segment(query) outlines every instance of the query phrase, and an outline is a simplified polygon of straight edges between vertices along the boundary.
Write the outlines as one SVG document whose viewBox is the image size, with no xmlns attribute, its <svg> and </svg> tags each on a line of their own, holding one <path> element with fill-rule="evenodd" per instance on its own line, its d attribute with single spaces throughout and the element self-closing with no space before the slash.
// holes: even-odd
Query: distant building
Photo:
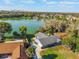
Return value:
<svg viewBox="0 0 79 59">
<path fill-rule="evenodd" d="M 38 47 L 43 48 L 49 47 L 53 46 L 58 45 L 62 42 L 61 41 L 58 37 L 51 35 L 52 36 L 48 36 L 43 33 L 38 33 L 37 35 L 36 33 L 35 43 Z"/>
<path fill-rule="evenodd" d="M 19 41 L 21 42 L 17 41 L 19 42 L 12 42 L 0 43 L 0 59 L 28 59 L 27 54 L 26 56 L 24 45 L 23 47 L 23 42 Z"/>
</svg>

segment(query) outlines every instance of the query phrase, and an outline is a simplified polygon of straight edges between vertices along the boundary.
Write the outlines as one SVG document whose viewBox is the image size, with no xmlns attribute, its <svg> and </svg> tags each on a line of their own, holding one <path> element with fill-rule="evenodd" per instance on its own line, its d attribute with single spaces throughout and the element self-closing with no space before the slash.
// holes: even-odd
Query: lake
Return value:
<svg viewBox="0 0 79 59">
<path fill-rule="evenodd" d="M 27 33 L 30 34 L 34 34 L 38 29 L 44 25 L 44 21 L 42 20 L 33 20 L 35 19 L 31 20 L 27 20 L 23 19 L 19 20 L 15 20 L 11 19 L 13 20 L 0 20 L 0 22 L 7 22 L 11 24 L 13 29 L 13 31 L 15 31 L 19 32 L 19 28 L 22 24 L 23 25 L 27 27 Z"/>
</svg>

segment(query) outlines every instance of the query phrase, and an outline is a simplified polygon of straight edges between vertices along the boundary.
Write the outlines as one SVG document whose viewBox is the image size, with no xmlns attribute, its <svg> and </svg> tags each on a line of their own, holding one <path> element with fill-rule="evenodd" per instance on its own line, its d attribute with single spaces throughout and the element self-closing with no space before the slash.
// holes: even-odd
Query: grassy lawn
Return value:
<svg viewBox="0 0 79 59">
<path fill-rule="evenodd" d="M 13 41 L 15 39 L 11 38 L 6 38 L 5 41 Z"/>
<path fill-rule="evenodd" d="M 73 37 L 68 37 L 70 38 L 62 39 L 62 44 L 69 46 L 72 41 L 75 41 L 75 38 Z M 76 40 L 76 52 L 79 52 L 79 37 L 77 37 Z"/>
<path fill-rule="evenodd" d="M 55 46 L 57 47 L 49 48 L 48 48 L 40 52 L 41 56 L 45 59 L 77 59 L 76 53 L 75 55 L 71 50 L 70 50 L 67 48 L 63 46 Z"/>
</svg>

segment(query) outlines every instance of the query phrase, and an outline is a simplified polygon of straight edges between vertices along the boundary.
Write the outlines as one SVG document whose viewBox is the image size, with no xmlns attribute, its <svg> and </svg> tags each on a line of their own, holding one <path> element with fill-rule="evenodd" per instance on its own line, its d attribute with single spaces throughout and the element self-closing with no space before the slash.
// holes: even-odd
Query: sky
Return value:
<svg viewBox="0 0 79 59">
<path fill-rule="evenodd" d="M 0 10 L 18 10 L 31 11 L 45 12 L 79 12 L 79 0 L 0 0 Z"/>
</svg>

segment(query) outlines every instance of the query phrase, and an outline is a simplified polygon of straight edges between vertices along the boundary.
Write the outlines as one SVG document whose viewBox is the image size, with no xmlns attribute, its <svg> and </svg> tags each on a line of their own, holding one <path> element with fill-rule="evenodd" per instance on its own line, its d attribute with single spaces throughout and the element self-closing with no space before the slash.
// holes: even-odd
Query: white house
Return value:
<svg viewBox="0 0 79 59">
<path fill-rule="evenodd" d="M 41 54 L 40 56 L 40 51 L 45 48 L 53 46 L 58 45 L 62 42 L 59 41 L 61 41 L 58 37 L 54 36 L 53 35 L 49 36 L 43 33 L 40 32 L 36 34 L 34 39 L 33 46 L 34 47 L 36 48 L 35 51 L 36 54 L 34 59 L 42 59 Z"/>
<path fill-rule="evenodd" d="M 51 36 L 47 36 L 46 34 L 40 32 L 35 35 L 35 39 L 34 43 L 38 46 L 36 47 L 44 48 L 53 46 L 61 44 L 61 40 L 57 37 L 52 35 Z"/>
</svg>

